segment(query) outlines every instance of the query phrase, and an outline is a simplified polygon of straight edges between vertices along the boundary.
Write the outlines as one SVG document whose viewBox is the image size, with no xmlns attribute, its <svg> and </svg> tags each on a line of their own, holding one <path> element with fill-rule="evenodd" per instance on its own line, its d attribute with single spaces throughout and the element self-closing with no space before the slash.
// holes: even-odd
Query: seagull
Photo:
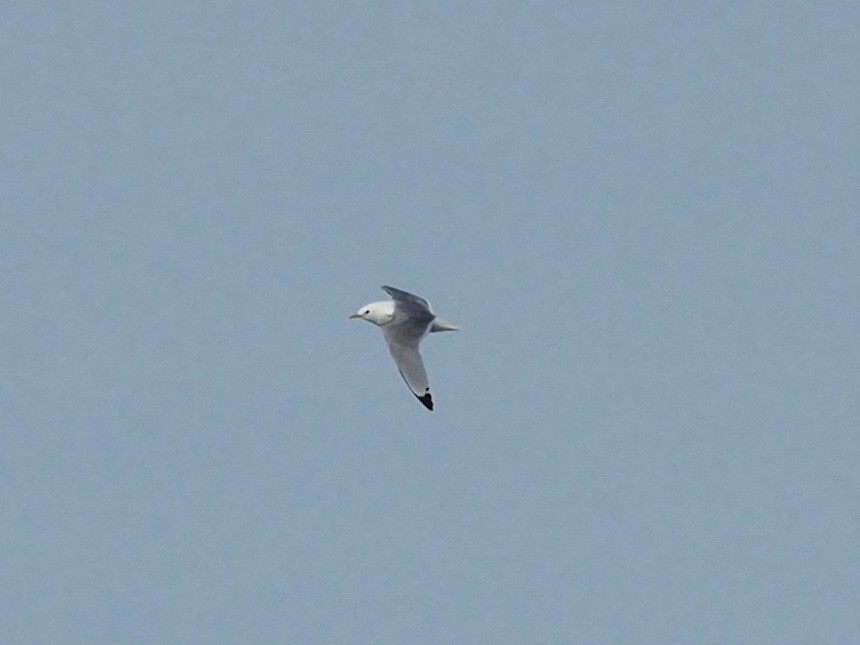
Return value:
<svg viewBox="0 0 860 645">
<path fill-rule="evenodd" d="M 418 296 L 390 286 L 383 286 L 382 289 L 390 295 L 392 300 L 369 303 L 350 315 L 349 319 L 363 319 L 381 327 L 389 350 L 402 377 L 412 392 L 426 408 L 433 411 L 433 401 L 424 365 L 418 347 L 422 339 L 429 333 L 434 332 L 459 330 L 461 328 L 433 315 L 428 301 Z"/>
</svg>

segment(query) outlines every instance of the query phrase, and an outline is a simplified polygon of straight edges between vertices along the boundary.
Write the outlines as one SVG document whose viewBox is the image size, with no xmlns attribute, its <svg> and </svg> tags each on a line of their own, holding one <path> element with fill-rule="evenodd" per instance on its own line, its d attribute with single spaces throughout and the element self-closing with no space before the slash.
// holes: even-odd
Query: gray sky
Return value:
<svg viewBox="0 0 860 645">
<path fill-rule="evenodd" d="M 8 643 L 228 642 L 365 643 L 843 643 L 860 641 L 860 187 L 860 10 L 855 2 L 470 3 L 424 2 L 166 3 L 18 3 L 0 16 L 0 311 L 0 571 L 0 630 Z M 379 330 L 346 316 L 367 301 L 383 299 L 382 283 L 417 292 L 466 331 L 430 337 L 422 347 L 438 407 L 430 414 L 410 395 L 389 359 Z"/>
</svg>

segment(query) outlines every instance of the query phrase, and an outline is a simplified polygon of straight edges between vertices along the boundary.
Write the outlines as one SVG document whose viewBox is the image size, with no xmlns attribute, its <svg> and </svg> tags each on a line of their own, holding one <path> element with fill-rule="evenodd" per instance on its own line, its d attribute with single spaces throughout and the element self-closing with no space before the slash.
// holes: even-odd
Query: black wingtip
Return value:
<svg viewBox="0 0 860 645">
<path fill-rule="evenodd" d="M 416 394 L 416 398 L 427 408 L 432 411 L 433 409 L 433 404 L 432 397 L 429 391 L 425 395 L 418 397 Z"/>
</svg>

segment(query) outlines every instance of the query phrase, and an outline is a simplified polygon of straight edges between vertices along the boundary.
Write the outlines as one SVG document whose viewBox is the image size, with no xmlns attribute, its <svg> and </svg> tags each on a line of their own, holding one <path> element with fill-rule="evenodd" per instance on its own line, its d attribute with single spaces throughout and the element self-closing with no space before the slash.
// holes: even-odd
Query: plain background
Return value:
<svg viewBox="0 0 860 645">
<path fill-rule="evenodd" d="M 860 643 L 860 250 L 860 11 L 856 2 L 312 2 L 9 3 L 2 10 L 0 48 L 0 629 L 5 643 Z M 377 329 L 346 317 L 367 301 L 383 299 L 383 283 L 418 293 L 466 331 L 432 336 L 422 345 L 438 409 L 426 412 L 401 382 Z"/>
</svg>

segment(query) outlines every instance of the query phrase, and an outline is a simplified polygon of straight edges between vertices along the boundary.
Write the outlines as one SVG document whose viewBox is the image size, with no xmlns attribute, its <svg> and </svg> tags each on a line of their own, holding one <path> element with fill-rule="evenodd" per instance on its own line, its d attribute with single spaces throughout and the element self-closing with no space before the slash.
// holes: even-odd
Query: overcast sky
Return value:
<svg viewBox="0 0 860 645">
<path fill-rule="evenodd" d="M 860 7 L 856 2 L 310 2 L 14 3 L 0 17 L 0 628 L 7 643 L 845 643 L 860 642 Z M 422 346 L 437 409 L 430 413 L 409 393 L 388 356 L 378 328 L 346 317 L 366 302 L 385 298 L 384 283 L 417 293 L 465 331 L 431 336 Z"/>
</svg>

